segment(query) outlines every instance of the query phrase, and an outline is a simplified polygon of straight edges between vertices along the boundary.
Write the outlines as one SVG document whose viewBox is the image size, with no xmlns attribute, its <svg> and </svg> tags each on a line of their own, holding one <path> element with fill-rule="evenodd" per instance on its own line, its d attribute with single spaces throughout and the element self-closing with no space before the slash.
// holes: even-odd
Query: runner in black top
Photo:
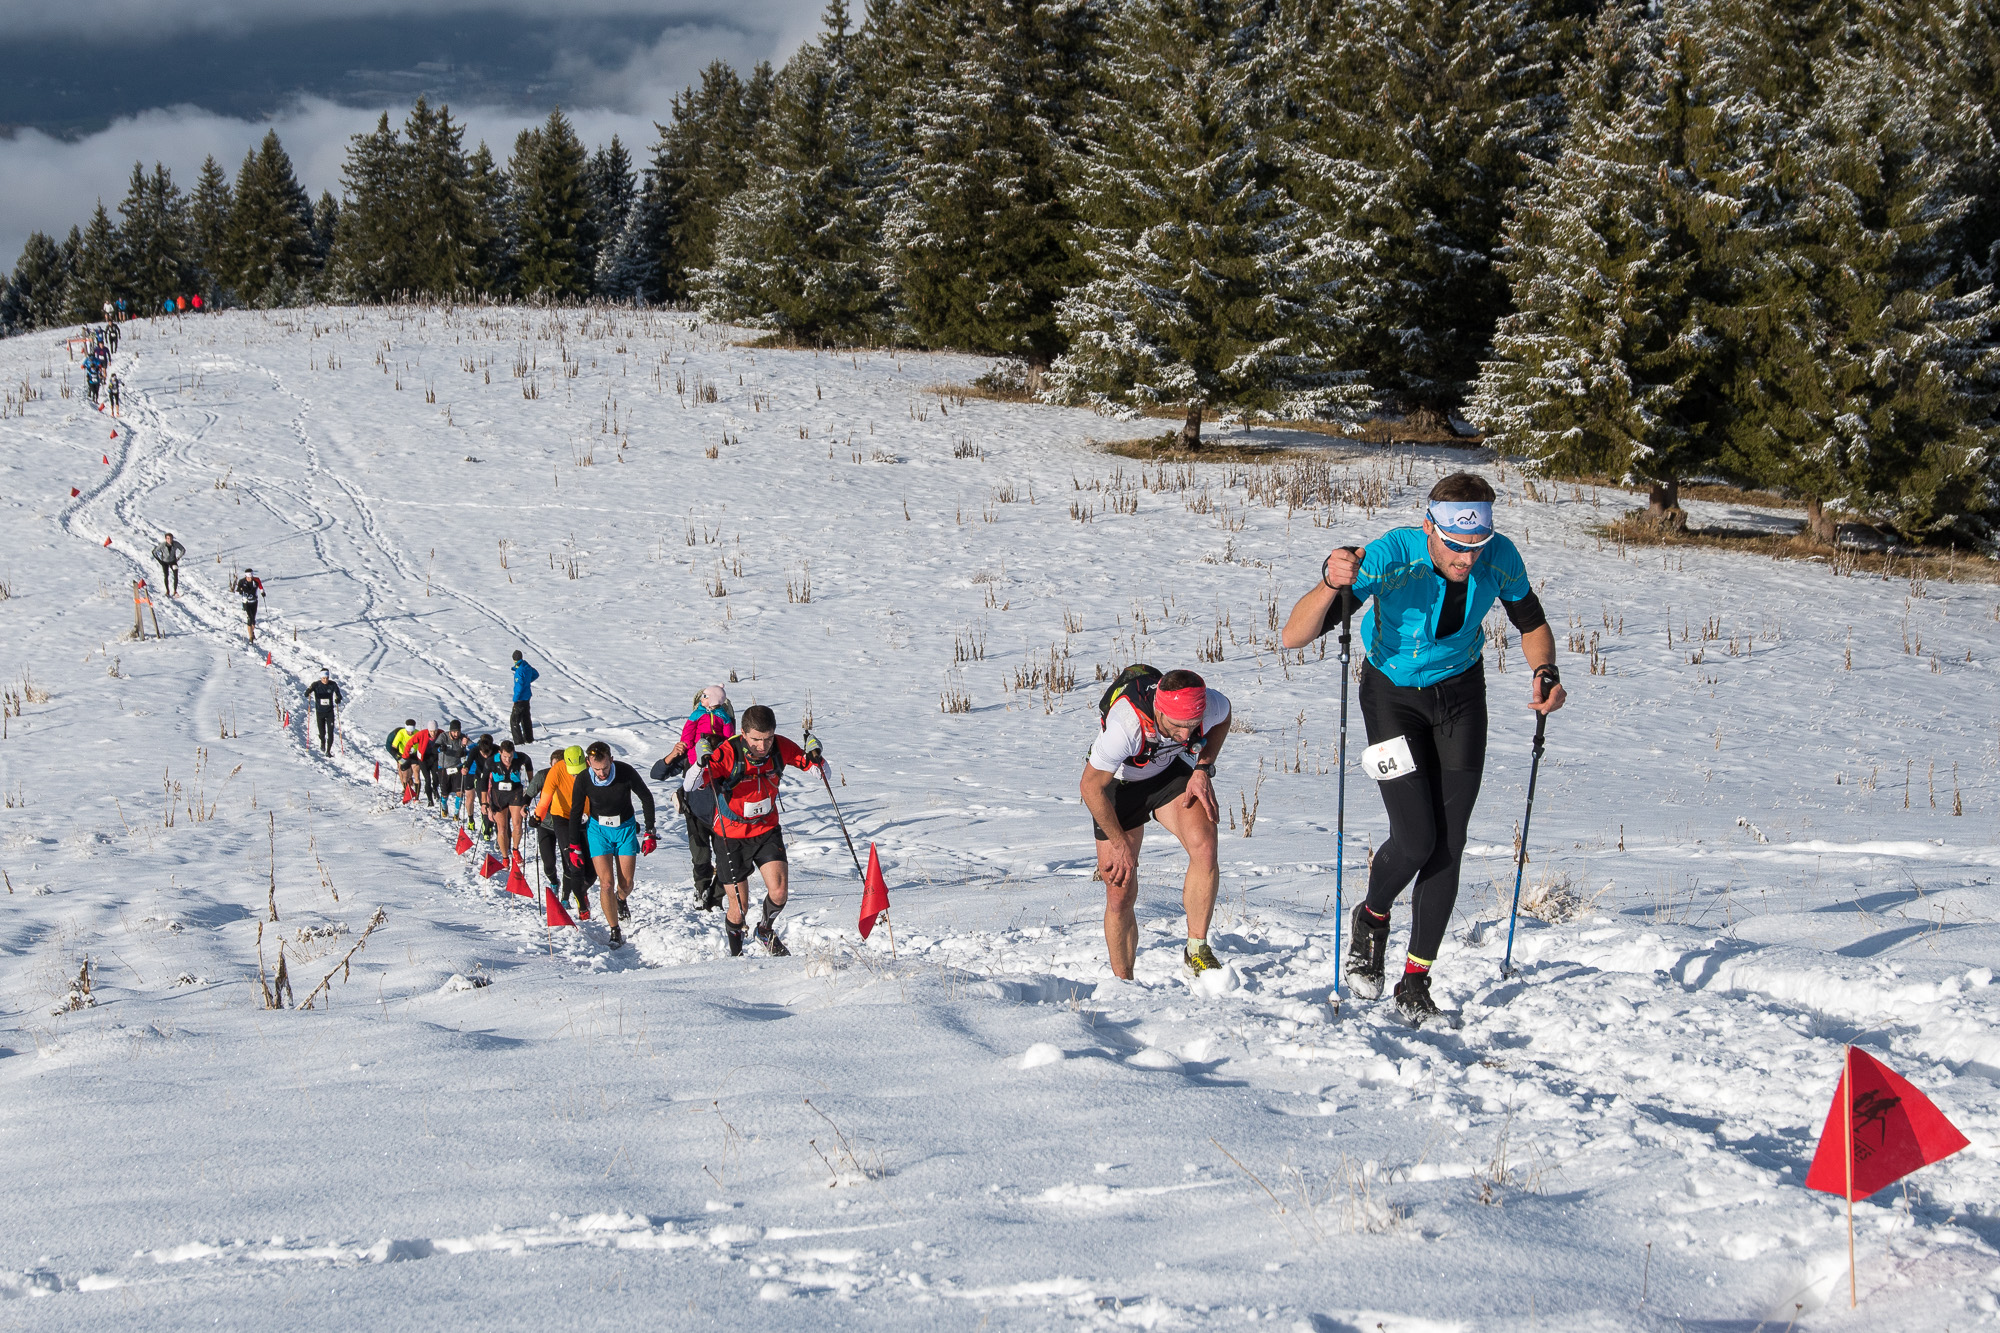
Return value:
<svg viewBox="0 0 2000 1333">
<path fill-rule="evenodd" d="M 434 747 L 439 759 L 439 777 L 441 790 L 446 798 L 446 805 L 451 806 L 451 797 L 457 796 L 455 817 L 464 818 L 464 792 L 468 789 L 465 774 L 469 745 L 468 738 L 463 734 L 460 720 L 452 719 L 447 730 Z"/>
<path fill-rule="evenodd" d="M 497 842 L 504 857 L 517 869 L 521 868 L 519 846 L 528 804 L 528 784 L 533 774 L 532 762 L 527 755 L 516 751 L 512 740 L 503 740 L 485 771 L 487 798 L 497 830 Z"/>
<path fill-rule="evenodd" d="M 334 742 L 336 707 L 344 704 L 344 698 L 339 686 L 330 679 L 330 671 L 323 671 L 321 678 L 309 686 L 306 692 L 313 703 L 319 743 L 323 753 L 331 754 Z"/>
<path fill-rule="evenodd" d="M 598 876 L 601 908 L 611 929 L 610 945 L 615 949 L 624 943 L 620 920 L 630 915 L 626 902 L 632 888 L 637 855 L 655 850 L 655 799 L 644 779 L 630 765 L 614 760 L 607 744 L 595 741 L 586 752 L 586 768 L 575 776 L 569 796 L 573 838 L 582 835 L 582 843 L 573 842 L 568 850 L 570 865 L 580 868 L 587 853 Z M 643 809 L 645 829 L 642 839 L 635 825 L 634 795 Z"/>
<path fill-rule="evenodd" d="M 233 586 L 242 601 L 248 627 L 248 639 L 254 644 L 259 601 L 264 595 L 264 585 L 252 568 L 247 568 Z"/>
</svg>

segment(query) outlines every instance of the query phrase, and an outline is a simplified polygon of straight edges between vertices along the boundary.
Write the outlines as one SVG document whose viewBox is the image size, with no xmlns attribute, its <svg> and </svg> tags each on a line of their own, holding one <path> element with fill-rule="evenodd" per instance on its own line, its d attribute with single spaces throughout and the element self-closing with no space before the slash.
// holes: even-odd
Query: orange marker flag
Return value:
<svg viewBox="0 0 2000 1333">
<path fill-rule="evenodd" d="M 1848 1201 L 1851 1306 L 1856 1303 L 1851 1205 L 1918 1169 L 1947 1157 L 1968 1146 L 1968 1141 L 1920 1090 L 1866 1053 L 1848 1045 L 1844 1070 L 1824 1125 L 1819 1145 L 1804 1184 L 1808 1188 L 1843 1195 Z"/>
<path fill-rule="evenodd" d="M 861 906 L 858 927 L 864 941 L 870 936 L 878 918 L 888 911 L 890 906 L 887 887 L 880 865 L 876 847 L 871 842 L 870 855 L 864 879 L 864 896 Z"/>
</svg>

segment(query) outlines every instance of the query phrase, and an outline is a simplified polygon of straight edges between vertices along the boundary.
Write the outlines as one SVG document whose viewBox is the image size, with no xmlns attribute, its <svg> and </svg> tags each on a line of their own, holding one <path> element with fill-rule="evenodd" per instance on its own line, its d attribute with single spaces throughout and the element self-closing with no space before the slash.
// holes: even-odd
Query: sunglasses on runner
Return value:
<svg viewBox="0 0 2000 1333">
<path fill-rule="evenodd" d="M 1440 531 L 1437 535 L 1442 544 L 1449 550 L 1458 553 L 1466 554 L 1475 553 L 1482 549 L 1490 537 L 1474 543 L 1462 543 L 1446 536 Z"/>
</svg>

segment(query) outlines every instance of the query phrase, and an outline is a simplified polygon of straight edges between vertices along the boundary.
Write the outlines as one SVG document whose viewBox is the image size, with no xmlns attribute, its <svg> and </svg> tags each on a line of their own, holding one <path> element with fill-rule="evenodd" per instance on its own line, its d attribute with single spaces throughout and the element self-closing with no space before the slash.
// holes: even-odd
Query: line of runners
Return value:
<svg viewBox="0 0 2000 1333">
<path fill-rule="evenodd" d="M 589 889 L 594 882 L 612 948 L 622 948 L 637 859 L 657 849 L 657 805 L 649 783 L 601 741 L 552 750 L 539 779 L 524 745 L 487 734 L 470 739 L 458 719 L 422 727 L 410 718 L 387 737 L 385 747 L 395 756 L 404 804 L 423 801 L 443 817 L 475 830 L 513 870 L 525 870 L 523 842 L 534 831 L 540 869 L 547 882 L 585 920 L 590 918 Z M 654 781 L 678 779 L 676 795 L 693 860 L 697 906 L 724 909 L 729 953 L 740 956 L 748 934 L 770 955 L 789 954 L 775 924 L 788 899 L 788 863 L 777 802 L 784 769 L 825 770 L 822 744 L 809 734 L 802 745 L 777 734 L 776 716 L 768 706 L 754 705 L 744 712 L 741 732 L 724 688 L 712 685 L 697 695 L 678 744 L 651 768 Z M 325 673 L 308 688 L 322 752 L 330 753 L 336 736 L 335 711 L 344 701 L 339 686 Z M 750 927 L 749 883 L 754 873 L 765 888 L 758 923 Z"/>
<path fill-rule="evenodd" d="M 1279 640 L 1287 650 L 1302 647 L 1359 615 L 1361 713 L 1369 744 L 1362 768 L 1378 781 L 1391 832 L 1373 857 L 1366 897 L 1353 908 L 1346 972 L 1357 994 L 1378 999 L 1384 991 L 1392 907 L 1413 882 L 1410 934 L 1394 1001 L 1409 1021 L 1420 1025 L 1440 1013 L 1431 995 L 1431 973 L 1456 901 L 1467 829 L 1483 775 L 1488 725 L 1481 622 L 1497 599 L 1518 632 L 1531 675 L 1527 708 L 1549 714 L 1565 704 L 1552 633 L 1516 545 L 1493 529 L 1493 488 L 1476 474 L 1458 472 L 1436 483 L 1421 524 L 1393 529 L 1365 546 L 1336 549 L 1323 562 L 1318 581 L 1293 607 Z M 1230 731 L 1231 702 L 1190 669 L 1160 671 L 1140 663 L 1122 672 L 1100 698 L 1100 725 L 1078 787 L 1096 836 L 1098 874 L 1106 888 L 1104 932 L 1111 971 L 1130 980 L 1137 953 L 1138 861 L 1147 823 L 1158 821 L 1189 855 L 1181 892 L 1187 927 L 1183 964 L 1196 974 L 1222 966 L 1207 938 L 1219 877 L 1214 773 Z M 655 803 L 647 781 L 600 742 L 553 752 L 537 789 L 532 762 L 513 740 L 465 737 L 458 721 L 419 730 L 413 719 L 391 736 L 409 802 L 421 795 L 449 818 L 473 822 L 518 869 L 524 829 L 535 828 L 543 872 L 586 918 L 592 873 L 613 948 L 621 946 L 637 858 L 656 846 Z M 724 688 L 714 685 L 697 694 L 677 742 L 649 771 L 652 781 L 680 780 L 676 800 L 684 821 L 698 907 L 724 907 L 729 953 L 742 953 L 750 919 L 749 884 L 755 872 L 765 890 L 753 936 L 768 954 L 788 953 L 775 924 L 788 898 L 787 863 L 777 804 L 784 769 L 825 770 L 820 742 L 808 733 L 803 746 L 777 734 L 774 713 L 762 704 L 745 710 L 740 728 Z M 322 747 L 330 748 L 337 687 L 326 676 L 313 687 Z M 516 725 L 526 714 L 518 670 Z"/>
</svg>

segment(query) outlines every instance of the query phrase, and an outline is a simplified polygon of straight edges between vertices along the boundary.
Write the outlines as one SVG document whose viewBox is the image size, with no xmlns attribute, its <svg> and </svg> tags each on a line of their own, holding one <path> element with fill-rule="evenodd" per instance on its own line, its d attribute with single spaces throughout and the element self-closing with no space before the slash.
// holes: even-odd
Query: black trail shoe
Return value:
<svg viewBox="0 0 2000 1333">
<path fill-rule="evenodd" d="M 609 946 L 613 951 L 622 948 L 625 942 L 622 931 L 614 922 L 609 937 Z"/>
<path fill-rule="evenodd" d="M 766 927 L 759 927 L 756 932 L 756 937 L 767 953 L 773 956 L 789 956 L 789 950 L 773 930 Z"/>
<path fill-rule="evenodd" d="M 618 916 L 621 921 L 629 919 L 631 912 L 629 902 L 623 897 L 617 899 L 617 912 Z"/>
<path fill-rule="evenodd" d="M 1350 917 L 1350 941 L 1346 960 L 1347 980 L 1354 993 L 1362 998 L 1379 999 L 1382 995 L 1385 982 L 1385 957 L 1389 928 L 1386 922 L 1378 925 L 1368 917 L 1365 902 L 1357 905 Z"/>
<path fill-rule="evenodd" d="M 1431 997 L 1430 988 L 1431 979 L 1428 972 L 1406 974 L 1395 986 L 1394 999 L 1405 1019 L 1412 1027 L 1421 1027 L 1440 1018 L 1442 1012 Z"/>
<path fill-rule="evenodd" d="M 726 926 L 727 943 L 729 955 L 733 957 L 741 956 L 743 952 L 744 936 L 744 929 L 742 925 L 733 923 Z"/>
</svg>

